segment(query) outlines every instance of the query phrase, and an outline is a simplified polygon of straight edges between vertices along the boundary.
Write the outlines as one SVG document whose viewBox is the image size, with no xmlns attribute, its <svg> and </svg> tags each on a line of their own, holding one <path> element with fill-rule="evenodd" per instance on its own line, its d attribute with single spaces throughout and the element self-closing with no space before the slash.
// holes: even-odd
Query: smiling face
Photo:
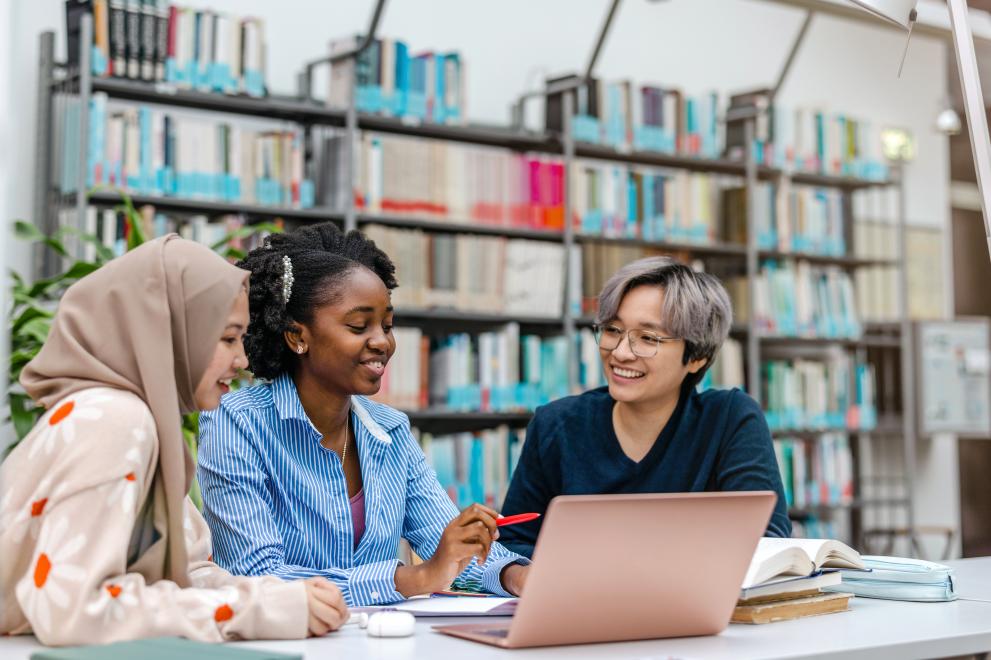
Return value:
<svg viewBox="0 0 991 660">
<path fill-rule="evenodd" d="M 198 410 L 212 410 L 219 406 L 221 397 L 230 391 L 230 381 L 237 377 L 239 370 L 247 368 L 248 363 L 243 344 L 243 339 L 249 320 L 249 307 L 247 291 L 242 289 L 236 298 L 231 308 L 222 334 L 218 341 L 212 358 L 194 393 L 194 400 Z"/>
<path fill-rule="evenodd" d="M 657 350 L 653 357 L 641 357 L 633 353 L 629 341 L 629 336 L 625 334 L 614 350 L 599 349 L 611 396 L 616 401 L 633 404 L 663 405 L 673 397 L 677 400 L 683 380 L 690 373 L 695 373 L 704 366 L 706 360 L 698 360 L 683 364 L 685 342 L 680 339 L 676 341 L 654 342 L 643 339 L 639 341 L 638 352 L 646 353 L 642 349 Z M 656 285 L 642 285 L 633 288 L 626 293 L 619 306 L 615 317 L 602 324 L 618 331 L 638 330 L 660 337 L 671 337 L 663 323 L 664 288 Z"/>
<path fill-rule="evenodd" d="M 346 394 L 372 395 L 378 392 L 387 363 L 395 351 L 395 338 L 392 332 L 393 310 L 389 291 L 379 277 L 369 269 L 358 266 L 348 273 L 334 285 L 342 292 L 335 301 L 317 308 L 310 323 L 298 324 L 298 332 L 290 331 L 285 336 L 290 349 L 298 354 L 301 346 L 306 358 L 299 361 L 299 369 L 308 371 L 308 375 L 328 391 Z"/>
</svg>

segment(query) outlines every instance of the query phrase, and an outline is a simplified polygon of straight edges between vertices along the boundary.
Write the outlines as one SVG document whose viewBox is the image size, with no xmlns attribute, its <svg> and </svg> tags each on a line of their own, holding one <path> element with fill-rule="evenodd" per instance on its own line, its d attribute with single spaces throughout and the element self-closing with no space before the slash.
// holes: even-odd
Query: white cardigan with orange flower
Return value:
<svg viewBox="0 0 991 660">
<path fill-rule="evenodd" d="M 170 580 L 146 584 L 142 575 L 127 572 L 128 546 L 158 458 L 158 440 L 154 420 L 147 405 L 135 395 L 110 388 L 92 388 L 77 393 L 54 405 L 0 467 L 0 634 L 34 633 L 42 643 L 54 645 L 103 643 L 144 637 L 179 636 L 202 641 L 303 638 L 307 632 L 306 592 L 302 582 L 286 582 L 274 577 L 234 577 L 210 561 L 210 534 L 201 515 L 187 498 L 185 525 L 192 588 L 181 589 Z"/>
</svg>

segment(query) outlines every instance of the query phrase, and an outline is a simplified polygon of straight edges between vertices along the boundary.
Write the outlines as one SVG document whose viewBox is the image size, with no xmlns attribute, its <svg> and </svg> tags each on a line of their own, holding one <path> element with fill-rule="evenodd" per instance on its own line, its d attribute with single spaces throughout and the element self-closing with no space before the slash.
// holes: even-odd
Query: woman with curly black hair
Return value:
<svg viewBox="0 0 991 660">
<path fill-rule="evenodd" d="M 232 572 L 247 575 L 273 574 L 285 578 L 325 576 L 338 585 L 350 605 L 383 604 L 447 588 L 454 582 L 504 595 L 521 593 L 528 561 L 497 544 L 496 512 L 477 503 L 459 514 L 437 481 L 413 435 L 406 415 L 364 397 L 376 393 L 395 347 L 390 291 L 397 286 L 394 266 L 386 254 L 357 230 L 343 235 L 333 224 L 326 223 L 271 237 L 238 265 L 250 271 L 250 322 L 245 341 L 250 371 L 269 381 L 225 396 L 218 410 L 201 416 L 199 466 L 205 516 L 214 535 L 214 560 Z M 397 561 L 397 546 L 402 536 L 426 562 L 405 567 Z"/>
</svg>

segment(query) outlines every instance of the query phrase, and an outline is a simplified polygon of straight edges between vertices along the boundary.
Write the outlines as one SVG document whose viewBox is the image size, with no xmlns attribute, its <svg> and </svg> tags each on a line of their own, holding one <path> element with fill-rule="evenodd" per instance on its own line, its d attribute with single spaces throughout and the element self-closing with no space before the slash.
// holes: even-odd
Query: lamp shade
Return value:
<svg viewBox="0 0 991 660">
<path fill-rule="evenodd" d="M 908 29 L 910 21 L 910 15 L 919 0 L 849 0 L 854 4 L 868 11 L 878 17 Z"/>
</svg>

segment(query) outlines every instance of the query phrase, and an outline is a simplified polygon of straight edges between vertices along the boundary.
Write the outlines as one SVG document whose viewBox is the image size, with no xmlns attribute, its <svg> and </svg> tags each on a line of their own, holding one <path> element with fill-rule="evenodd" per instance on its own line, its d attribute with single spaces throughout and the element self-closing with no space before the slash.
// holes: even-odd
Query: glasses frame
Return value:
<svg viewBox="0 0 991 660">
<path fill-rule="evenodd" d="M 683 338 L 659 335 L 650 331 L 635 328 L 625 330 L 614 347 L 608 348 L 601 344 L 604 337 L 604 330 L 608 327 L 619 327 L 609 323 L 604 324 L 595 324 L 591 327 L 599 349 L 611 352 L 617 349 L 625 339 L 629 344 L 631 352 L 637 357 L 648 358 L 656 356 L 661 344 L 681 341 Z M 639 340 L 644 336 L 649 336 L 660 342 L 652 347 L 652 351 L 646 354 L 638 351 L 638 347 L 642 350 L 643 345 Z M 638 333 L 639 336 L 635 336 L 631 333 Z"/>
</svg>

